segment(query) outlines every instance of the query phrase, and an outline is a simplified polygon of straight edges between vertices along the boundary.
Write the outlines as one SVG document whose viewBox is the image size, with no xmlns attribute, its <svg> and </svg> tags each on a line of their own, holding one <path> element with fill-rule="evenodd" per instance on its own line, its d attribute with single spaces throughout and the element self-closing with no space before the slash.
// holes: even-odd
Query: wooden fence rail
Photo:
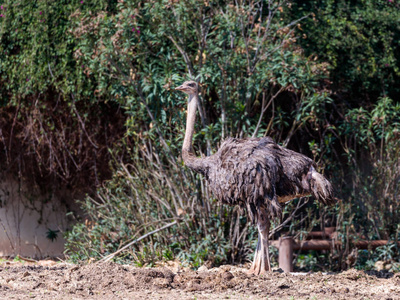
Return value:
<svg viewBox="0 0 400 300">
<path fill-rule="evenodd" d="M 324 240 L 315 240 L 295 241 L 291 236 L 285 236 L 287 237 L 282 237 L 278 240 L 270 241 L 270 245 L 271 245 L 279 249 L 279 267 L 285 272 L 293 272 L 293 250 L 314 250 L 318 251 L 325 250 L 329 250 L 342 247 L 342 243 L 334 239 Z M 358 241 L 353 243 L 354 246 L 359 249 L 374 249 L 380 246 L 387 245 L 388 240 L 375 240 L 373 241 Z M 331 235 L 327 234 L 327 238 Z"/>
</svg>

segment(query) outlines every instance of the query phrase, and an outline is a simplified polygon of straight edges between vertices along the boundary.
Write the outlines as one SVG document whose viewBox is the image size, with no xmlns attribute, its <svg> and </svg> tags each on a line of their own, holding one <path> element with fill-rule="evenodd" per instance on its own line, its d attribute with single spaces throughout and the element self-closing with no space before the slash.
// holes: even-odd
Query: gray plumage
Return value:
<svg viewBox="0 0 400 300">
<path fill-rule="evenodd" d="M 253 138 L 243 139 L 229 138 L 223 142 L 220 148 L 214 155 L 200 159 L 187 152 L 183 153 L 186 166 L 199 173 L 204 175 L 215 197 L 220 201 L 224 203 L 246 207 L 250 217 L 255 222 L 257 218 L 257 211 L 260 207 L 264 207 L 268 210 L 271 217 L 280 217 L 282 212 L 281 204 L 298 197 L 306 196 L 311 194 L 324 204 L 334 204 L 332 186 L 323 176 L 315 171 L 315 164 L 311 159 L 303 155 L 280 146 L 269 137 L 263 138 Z"/>
</svg>

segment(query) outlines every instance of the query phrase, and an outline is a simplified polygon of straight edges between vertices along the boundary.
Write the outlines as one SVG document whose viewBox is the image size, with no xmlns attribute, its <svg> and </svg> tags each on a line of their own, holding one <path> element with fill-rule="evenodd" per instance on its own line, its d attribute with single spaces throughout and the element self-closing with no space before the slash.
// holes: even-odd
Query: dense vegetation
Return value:
<svg viewBox="0 0 400 300">
<path fill-rule="evenodd" d="M 297 256 L 299 266 L 339 269 L 345 267 L 352 241 L 362 238 L 398 240 L 400 231 L 399 166 L 400 76 L 400 5 L 395 1 L 350 1 L 338 0 L 226 2 L 193 0 L 177 1 L 10 1 L 1 4 L 0 27 L 0 120 L 1 164 L 22 180 L 46 189 L 50 179 L 54 187 L 64 186 L 89 193 L 81 205 L 89 217 L 76 225 L 67 235 L 67 254 L 76 261 L 103 257 L 117 250 L 130 241 L 175 220 L 178 224 L 142 240 L 115 259 L 130 260 L 142 265 L 177 257 L 195 267 L 207 261 L 214 263 L 243 261 L 249 259 L 255 242 L 255 230 L 247 223 L 245 212 L 218 204 L 213 198 L 204 180 L 184 167 L 180 157 L 185 121 L 185 97 L 174 92 L 173 88 L 187 79 L 196 79 L 201 85 L 201 112 L 193 145 L 197 152 L 206 155 L 216 150 L 221 140 L 228 136 L 270 136 L 283 145 L 312 157 L 334 183 L 339 204 L 331 209 L 320 207 L 307 199 L 297 199 L 286 207 L 284 218 L 292 218 L 283 228 L 276 228 L 275 233 L 288 232 L 301 238 L 310 230 L 332 225 L 337 227 L 339 239 L 347 246 L 323 256 Z M 393 243 L 375 253 L 361 252 L 357 263 L 358 267 L 371 267 L 376 259 L 391 260 L 400 254 Z"/>
</svg>

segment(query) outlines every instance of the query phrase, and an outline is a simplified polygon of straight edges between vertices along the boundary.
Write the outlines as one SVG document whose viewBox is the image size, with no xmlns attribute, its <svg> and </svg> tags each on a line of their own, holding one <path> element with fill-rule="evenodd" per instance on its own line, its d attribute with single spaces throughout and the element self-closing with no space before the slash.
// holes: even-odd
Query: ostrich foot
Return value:
<svg viewBox="0 0 400 300">
<path fill-rule="evenodd" d="M 271 271 L 269 252 L 269 227 L 270 225 L 268 217 L 267 219 L 265 213 L 261 212 L 258 216 L 258 222 L 257 224 L 259 233 L 258 237 L 258 241 L 256 251 L 254 257 L 253 263 L 251 267 L 247 273 L 250 274 L 259 275 L 264 274 Z"/>
<path fill-rule="evenodd" d="M 266 273 L 271 270 L 269 256 L 268 246 L 261 240 L 260 242 L 260 236 L 259 238 L 253 262 L 251 268 L 246 272 L 250 275 L 254 274 L 255 275 L 261 275 Z"/>
</svg>

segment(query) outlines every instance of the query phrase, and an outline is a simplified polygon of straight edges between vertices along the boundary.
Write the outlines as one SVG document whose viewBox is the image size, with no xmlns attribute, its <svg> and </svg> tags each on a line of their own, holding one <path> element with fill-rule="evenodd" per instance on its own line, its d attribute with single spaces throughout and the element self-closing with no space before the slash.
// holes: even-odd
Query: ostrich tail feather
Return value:
<svg viewBox="0 0 400 300">
<path fill-rule="evenodd" d="M 323 175 L 319 173 L 314 170 L 312 170 L 310 185 L 311 191 L 314 197 L 320 202 L 326 205 L 333 205 L 337 202 L 336 201 L 333 195 L 333 188 L 330 182 Z"/>
</svg>

